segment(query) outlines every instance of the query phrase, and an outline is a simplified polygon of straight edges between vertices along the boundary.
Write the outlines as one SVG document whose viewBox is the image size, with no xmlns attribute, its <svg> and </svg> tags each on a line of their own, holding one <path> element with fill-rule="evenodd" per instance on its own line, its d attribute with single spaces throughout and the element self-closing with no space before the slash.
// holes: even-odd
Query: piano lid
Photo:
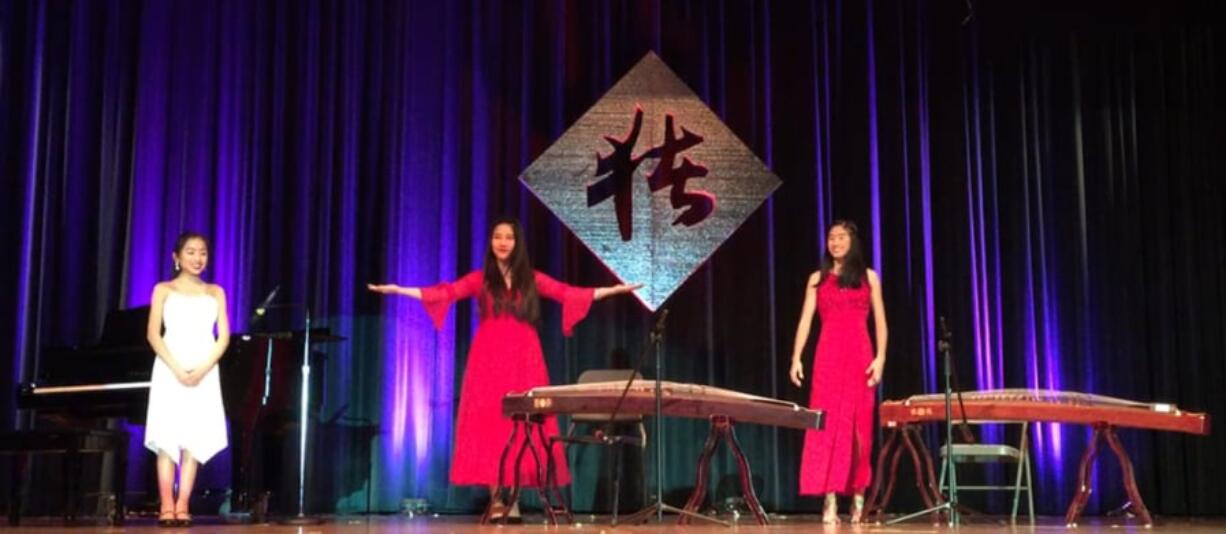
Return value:
<svg viewBox="0 0 1226 534">
<path fill-rule="evenodd" d="M 97 347 L 138 346 L 147 343 L 146 337 L 147 325 L 150 312 L 150 306 L 143 306 L 134 308 L 114 310 L 107 314 Z"/>
</svg>

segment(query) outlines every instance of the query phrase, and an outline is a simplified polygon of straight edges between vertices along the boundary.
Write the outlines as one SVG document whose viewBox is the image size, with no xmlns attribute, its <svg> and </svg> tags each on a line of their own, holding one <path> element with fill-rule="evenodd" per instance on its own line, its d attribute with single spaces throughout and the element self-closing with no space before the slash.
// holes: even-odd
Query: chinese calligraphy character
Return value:
<svg viewBox="0 0 1226 534">
<path fill-rule="evenodd" d="M 686 181 L 692 178 L 706 177 L 709 169 L 693 163 L 687 158 L 683 157 L 681 167 L 673 168 L 674 162 L 677 154 L 703 142 L 703 138 L 682 127 L 682 139 L 677 139 L 673 128 L 674 117 L 669 113 L 665 119 L 665 139 L 663 145 L 652 149 L 644 156 L 660 158 L 658 164 L 647 180 L 652 192 L 671 186 L 670 199 L 673 209 L 685 209 L 672 223 L 691 226 L 705 219 L 714 211 L 715 197 L 705 192 L 686 192 Z"/>
<path fill-rule="evenodd" d="M 688 179 L 706 177 L 708 169 L 683 156 L 680 167 L 674 167 L 677 155 L 703 142 L 702 137 L 681 127 L 682 135 L 678 140 L 674 127 L 674 117 L 670 114 L 665 115 L 665 138 L 663 144 L 652 148 L 637 157 L 633 157 L 633 150 L 641 131 L 644 112 L 637 106 L 631 130 L 623 141 L 606 135 L 605 140 L 614 148 L 613 152 L 606 156 L 597 155 L 596 176 L 609 176 L 587 187 L 587 204 L 590 208 L 613 196 L 620 234 L 623 241 L 630 241 L 632 237 L 632 177 L 645 158 L 658 159 L 658 163 L 647 179 L 650 192 L 655 192 L 670 186 L 670 201 L 673 208 L 683 210 L 672 223 L 692 226 L 706 219 L 714 211 L 715 197 L 702 191 L 685 191 Z"/>
<path fill-rule="evenodd" d="M 632 152 L 641 130 L 644 111 L 637 107 L 632 128 L 625 141 L 621 141 L 606 135 L 605 140 L 615 149 L 607 156 L 598 156 L 596 176 L 601 176 L 609 173 L 609 177 L 589 186 L 587 190 L 587 206 L 591 207 L 613 196 L 620 234 L 623 241 L 631 241 L 631 198 L 633 173 L 648 154 L 641 155 L 637 158 L 632 157 Z"/>
</svg>

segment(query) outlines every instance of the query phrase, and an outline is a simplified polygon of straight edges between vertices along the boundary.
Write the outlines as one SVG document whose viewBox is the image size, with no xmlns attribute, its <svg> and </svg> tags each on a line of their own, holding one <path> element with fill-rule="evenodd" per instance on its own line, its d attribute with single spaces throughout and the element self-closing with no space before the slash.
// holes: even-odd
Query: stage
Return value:
<svg viewBox="0 0 1226 534">
<path fill-rule="evenodd" d="M 120 532 L 156 530 L 158 449 L 201 451 L 226 444 L 186 485 L 199 532 L 465 531 L 475 528 L 507 436 L 495 405 L 513 393 L 517 412 L 555 417 L 560 432 L 579 420 L 565 453 L 567 505 L 584 512 L 632 508 L 656 494 L 679 506 L 696 487 L 709 491 L 701 506 L 722 510 L 752 489 L 768 510 L 818 512 L 822 493 L 880 482 L 885 510 L 900 515 L 939 501 L 941 446 L 968 463 L 963 490 L 1024 486 L 1044 531 L 1063 531 L 1066 509 L 1085 505 L 1080 532 L 1146 528 L 1108 514 L 1126 501 L 1147 506 L 1156 531 L 1226 531 L 1226 433 L 1210 424 L 1226 415 L 1226 269 L 1226 191 L 1226 31 L 1217 2 L 899 0 L 442 2 L 421 0 L 188 2 L 173 0 L 0 0 L 0 249 L 0 503 L 19 495 L 23 529 Z M 179 358 L 149 340 L 175 279 L 200 303 L 199 345 L 215 333 L 216 397 L 167 404 L 151 391 L 183 390 L 158 369 Z M 627 393 L 546 397 L 534 389 L 576 386 L 589 371 L 634 371 L 655 384 Z M 223 511 L 286 513 L 301 506 L 329 518 L 319 527 L 252 526 L 222 519 Z M 67 526 L 53 515 L 109 508 L 129 524 L 110 530 L 92 516 Z M 171 446 L 149 405 L 223 417 L 182 416 Z M 772 516 L 772 531 L 824 529 L 817 516 Z M 1012 495 L 959 501 L 991 514 L 1011 510 Z M 895 527 L 842 525 L 834 531 L 928 532 L 930 521 Z M 519 327 L 502 331 L 496 299 L 512 294 Z M 975 515 L 961 531 L 1001 531 L 1001 516 Z M 703 450 L 713 424 L 739 445 Z M 396 516 L 408 500 L 449 516 Z M 665 386 L 715 395 L 666 402 Z M 972 436 L 949 438 L 945 422 L 960 415 Z M 612 531 L 605 515 L 568 530 Z M 214 371 L 186 368 L 182 386 Z M 670 530 L 671 523 L 623 530 Z"/>
<path fill-rule="evenodd" d="M 71 527 L 72 532 L 128 532 L 267 533 L 398 533 L 402 532 L 452 534 L 498 530 L 505 532 L 535 532 L 555 530 L 545 525 L 541 516 L 529 514 L 521 525 L 483 527 L 478 524 L 478 516 L 365 516 L 325 517 L 323 524 L 302 527 L 273 524 L 250 525 L 228 524 L 215 517 L 198 517 L 195 525 L 189 528 L 159 528 L 152 518 L 134 518 L 124 527 L 109 527 L 84 524 Z M 1005 529 L 1014 532 L 1069 532 L 1090 533 L 1146 530 L 1154 532 L 1205 533 L 1226 531 L 1226 518 L 1159 518 L 1150 530 L 1134 522 L 1117 518 L 1088 518 L 1075 530 L 1065 528 L 1061 517 L 1053 516 L 1040 517 L 1035 526 L 1023 523 L 1010 527 L 1007 516 L 976 516 L 965 522 L 958 532 L 971 534 L 1000 532 Z M 949 527 L 932 525 L 926 521 L 915 521 L 899 525 L 852 525 L 824 526 L 817 515 L 772 515 L 770 526 L 758 526 L 744 515 L 732 529 L 737 531 L 768 532 L 779 534 L 823 532 L 913 533 L 951 531 Z M 578 524 L 555 529 L 573 532 L 606 532 L 614 530 L 630 533 L 650 533 L 679 531 L 713 533 L 729 531 L 729 527 L 714 525 L 695 525 L 680 527 L 674 524 L 675 516 L 666 517 L 665 523 L 610 527 L 608 516 L 576 516 Z M 66 529 L 63 521 L 35 518 L 18 528 L 0 527 L 4 532 L 46 532 Z"/>
</svg>

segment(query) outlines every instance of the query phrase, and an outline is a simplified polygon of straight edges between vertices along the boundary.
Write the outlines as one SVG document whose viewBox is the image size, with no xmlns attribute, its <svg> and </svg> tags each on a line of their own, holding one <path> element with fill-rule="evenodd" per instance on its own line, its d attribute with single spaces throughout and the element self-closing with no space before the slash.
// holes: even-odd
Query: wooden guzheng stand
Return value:
<svg viewBox="0 0 1226 534">
<path fill-rule="evenodd" d="M 1047 422 L 1091 425 L 1094 433 L 1083 454 L 1079 465 L 1077 491 L 1065 515 L 1066 526 L 1075 526 L 1092 490 L 1089 484 L 1090 468 L 1097 455 L 1100 440 L 1105 440 L 1120 462 L 1125 489 L 1133 511 L 1145 526 L 1152 525 L 1152 519 L 1137 489 L 1131 461 L 1116 435 L 1115 428 L 1135 428 L 1205 435 L 1209 434 L 1209 417 L 1203 413 L 1185 412 L 1170 404 L 1150 404 L 1103 396 L 1073 392 L 1022 389 L 963 392 L 966 419 L 978 422 Z M 886 459 L 890 458 L 888 477 L 877 477 L 870 492 L 866 514 L 875 513 L 880 518 L 893 492 L 899 460 L 904 446 L 911 456 L 920 495 L 929 507 L 943 499 L 934 483 L 933 461 L 917 430 L 917 424 L 944 421 L 943 395 L 921 395 L 898 401 L 884 401 L 879 408 L 880 424 L 890 431 L 878 455 L 875 472 L 881 473 Z M 963 419 L 962 406 L 956 401 L 952 407 L 954 420 Z M 882 479 L 887 481 L 882 493 Z"/>
<path fill-rule="evenodd" d="M 769 523 L 754 491 L 750 467 L 735 437 L 734 424 L 750 423 L 802 429 L 821 429 L 823 422 L 823 412 L 804 408 L 794 403 L 707 386 L 663 381 L 663 416 L 708 419 L 711 425 L 707 441 L 699 456 L 695 487 L 685 507 L 686 512 L 697 512 L 705 496 L 711 458 L 720 441 L 727 441 L 740 469 L 740 481 L 746 503 L 760 525 Z M 534 432 L 542 444 L 548 444 L 542 424 L 546 415 L 582 413 L 609 413 L 613 411 L 625 385 L 625 380 L 577 385 L 541 387 L 525 392 L 508 394 L 503 401 L 503 414 L 514 421 L 514 429 L 500 460 L 500 478 L 496 494 L 501 494 L 507 487 L 501 477 L 512 450 L 519 444 L 520 452 L 514 457 L 516 478 L 525 455 L 531 455 L 537 469 L 537 483 L 548 522 L 555 525 L 559 519 L 571 520 L 571 516 L 556 485 L 551 453 L 539 450 L 529 438 Z M 654 380 L 636 379 L 617 413 L 651 415 L 655 413 Z M 481 519 L 482 524 L 489 523 L 500 510 L 494 510 L 494 498 Z M 513 479 L 508 503 L 517 502 L 521 481 Z M 689 517 L 683 514 L 679 519 L 680 524 L 688 524 Z"/>
</svg>

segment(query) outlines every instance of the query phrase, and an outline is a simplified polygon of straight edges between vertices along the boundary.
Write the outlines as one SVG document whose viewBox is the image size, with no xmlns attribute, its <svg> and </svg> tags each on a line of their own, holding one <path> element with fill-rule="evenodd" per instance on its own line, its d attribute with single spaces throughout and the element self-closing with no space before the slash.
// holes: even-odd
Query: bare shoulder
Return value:
<svg viewBox="0 0 1226 534">
<path fill-rule="evenodd" d="M 217 284 L 208 284 L 206 288 L 206 292 L 210 295 L 218 299 L 224 299 L 226 295 L 223 287 Z"/>
<path fill-rule="evenodd" d="M 876 271 L 870 268 L 866 270 L 867 278 L 870 284 L 876 286 L 880 284 L 880 279 Z"/>
<path fill-rule="evenodd" d="M 819 269 L 810 274 L 808 281 L 808 286 L 816 286 L 820 282 L 822 274 L 821 270 Z"/>
<path fill-rule="evenodd" d="M 159 297 L 164 296 L 173 289 L 171 282 L 167 281 L 162 281 L 155 284 L 153 290 L 153 295 L 155 299 Z"/>
</svg>

